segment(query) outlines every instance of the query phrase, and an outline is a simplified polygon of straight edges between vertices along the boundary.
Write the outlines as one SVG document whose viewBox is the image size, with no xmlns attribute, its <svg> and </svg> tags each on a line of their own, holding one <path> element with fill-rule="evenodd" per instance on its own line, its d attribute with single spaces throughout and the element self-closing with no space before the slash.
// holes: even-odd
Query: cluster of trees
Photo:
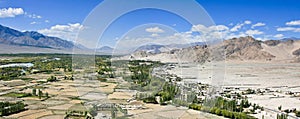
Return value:
<svg viewBox="0 0 300 119">
<path fill-rule="evenodd" d="M 31 67 L 27 68 L 29 67 L 7 67 L 3 68 L 0 68 L 0 80 L 11 80 L 20 76 L 25 75 L 25 74 L 24 70 L 25 71 L 31 70 Z M 25 56 L 26 57 L 19 58 L 8 60 L 2 60 L 0 61 L 0 65 L 8 64 L 19 63 L 31 63 L 39 59 L 35 57 L 31 57 Z M 17 55 L 18 58 L 18 56 L 23 56 L 21 55 Z M 10 55 L 12 56 L 16 56 L 16 55 Z M 1 54 L 4 55 L 6 54 Z"/>
<path fill-rule="evenodd" d="M 33 57 L 27 57 L 25 56 L 24 58 L 22 55 L 18 54 L 16 54 L 15 57 L 22 57 L 22 58 L 9 59 L 8 61 L 8 59 L 4 60 L 1 60 L 0 65 L 10 64 L 13 63 L 26 63 L 35 61 L 37 58 Z M 5 54 L 1 54 L 1 56 L 5 56 Z M 15 56 L 7 56 L 9 57 L 13 57 Z"/>
<path fill-rule="evenodd" d="M 219 97 L 215 99 L 209 99 L 205 101 L 204 105 L 210 107 L 215 107 L 231 111 L 235 111 L 240 112 L 242 111 L 240 107 L 236 106 L 238 105 L 238 102 L 235 100 L 228 100 L 221 97 Z"/>
<path fill-rule="evenodd" d="M 256 119 L 255 117 L 245 114 L 247 113 L 240 112 L 236 112 L 223 109 L 217 108 L 218 107 L 214 107 L 210 109 L 209 112 L 213 114 L 215 114 L 221 116 L 222 116 L 233 119 Z"/>
<path fill-rule="evenodd" d="M 47 81 L 48 82 L 53 82 L 57 81 L 57 78 L 54 76 L 52 76 L 48 78 Z"/>
<path fill-rule="evenodd" d="M 190 109 L 198 110 L 201 110 L 201 106 L 202 108 L 201 104 L 197 104 L 193 103 L 188 106 Z"/>
<path fill-rule="evenodd" d="M 237 95 L 233 97 L 233 98 L 237 99 L 241 99 L 242 97 L 243 96 L 239 93 L 234 93 Z M 231 94 L 225 94 L 224 97 L 228 98 L 232 98 L 232 97 Z M 242 93 L 244 93 L 243 91 Z"/>
<path fill-rule="evenodd" d="M 24 75 L 22 71 L 22 68 L 18 67 L 8 67 L 6 68 L 0 68 L 0 80 L 10 80 L 17 77 Z"/>
<path fill-rule="evenodd" d="M 298 110 L 296 108 L 290 109 L 288 109 L 282 110 L 282 106 L 280 105 L 278 108 L 278 110 L 285 112 L 286 114 L 291 113 L 296 113 L 294 114 L 298 117 L 300 117 L 300 111 L 296 111 Z M 281 116 L 283 115 L 278 115 Z"/>
<path fill-rule="evenodd" d="M 0 68 L 0 80 L 10 80 L 17 77 L 21 76 L 25 74 L 24 71 L 29 71 L 29 72 L 33 69 L 37 69 L 39 70 L 31 73 L 34 73 L 51 72 L 55 69 L 57 68 L 59 69 L 63 68 L 65 72 L 66 71 L 72 71 L 72 61 L 71 57 L 65 57 L 60 60 L 58 60 L 42 61 L 46 59 L 42 59 L 36 58 L 34 60 L 32 59 L 29 61 L 34 64 L 34 67 L 27 68 L 15 67 Z M 21 63 L 19 62 L 11 62 L 14 63 Z"/>
<path fill-rule="evenodd" d="M 45 94 L 39 89 L 38 90 L 35 88 L 33 88 L 32 91 L 32 95 L 34 96 L 38 96 L 40 100 L 43 96 L 44 97 L 49 98 L 49 95 L 47 91 Z"/>
<path fill-rule="evenodd" d="M 70 56 L 62 56 L 64 57 L 60 57 L 59 56 L 60 60 L 50 60 L 46 61 L 43 59 L 39 60 L 34 62 L 34 67 L 32 68 L 38 69 L 41 71 L 35 73 L 44 72 L 51 72 L 55 69 L 64 69 L 65 72 L 69 72 L 72 71 L 72 57 Z M 49 59 L 53 59 L 56 57 L 49 57 Z"/>
<path fill-rule="evenodd" d="M 72 111 L 67 111 L 66 114 L 65 118 L 67 119 L 70 118 L 77 118 L 84 117 L 84 119 L 93 119 L 93 117 L 91 117 L 87 111 L 80 111 L 70 110 Z"/>
<path fill-rule="evenodd" d="M 149 103 L 158 104 L 158 102 L 156 100 L 155 96 L 151 96 L 141 99 L 144 101 L 142 102 Z"/>
<path fill-rule="evenodd" d="M 179 89 L 175 84 L 172 84 L 168 82 L 165 82 L 161 90 L 157 92 L 153 92 L 152 94 L 146 93 L 139 93 L 136 95 L 137 99 L 139 99 L 143 100 L 143 102 L 147 103 L 151 103 L 158 104 L 157 100 L 156 99 L 157 96 L 161 97 L 159 99 L 160 104 L 167 104 L 168 101 L 175 100 L 174 98 L 177 93 L 178 93 Z M 178 100 L 176 100 L 176 104 L 184 106 L 182 105 L 185 105 L 186 107 L 187 103 L 186 102 Z M 154 89 L 153 91 L 155 91 Z"/>
<path fill-rule="evenodd" d="M 18 92 L 20 93 L 15 92 L 11 92 L 4 95 L 5 96 L 9 97 L 13 97 L 20 98 L 33 96 L 29 93 L 24 93 Z"/>
<path fill-rule="evenodd" d="M 160 104 L 167 104 L 167 101 L 174 100 L 175 100 L 174 98 L 178 91 L 178 88 L 174 85 L 170 85 L 172 84 L 165 83 L 164 88 L 160 91 L 156 92 L 153 90 L 154 92 L 152 94 L 146 93 L 139 93 L 136 95 L 137 99 L 143 100 L 143 102 L 147 103 L 151 103 L 158 104 L 158 100 L 156 98 L 157 96 L 161 97 L 159 99 Z M 184 102 L 179 100 L 176 100 L 177 104 L 180 105 L 186 105 L 188 104 Z"/>
<path fill-rule="evenodd" d="M 126 109 L 121 108 L 120 106 L 116 106 L 116 109 L 121 112 L 125 115 L 129 114 L 128 113 L 128 110 Z"/>
<path fill-rule="evenodd" d="M 252 104 L 253 109 L 249 110 L 252 111 L 250 112 L 254 114 L 255 112 L 256 114 L 255 110 L 259 109 L 263 111 L 265 109 L 261 106 L 258 106 L 260 105 L 253 103 L 255 104 Z M 250 104 L 251 104 L 251 103 L 250 102 Z"/>
<path fill-rule="evenodd" d="M 149 91 L 155 93 L 159 92 L 162 88 L 165 82 L 165 80 L 164 79 L 153 76 L 151 76 L 151 79 L 149 84 L 145 86 L 140 85 L 135 83 L 130 83 L 130 85 L 129 89 L 133 90 L 137 90 L 143 92 L 145 92 Z M 122 78 L 125 78 L 123 79 L 129 82 L 133 82 L 130 75 L 129 77 L 127 76 L 126 76 Z"/>
<path fill-rule="evenodd" d="M 133 82 L 133 85 L 131 85 L 130 89 L 135 89 L 141 91 L 149 91 L 153 93 L 139 93 L 136 98 L 144 101 L 142 102 L 158 104 L 156 103 L 158 103 L 156 99 L 157 96 L 160 96 L 159 101 L 161 104 L 165 104 L 169 101 L 174 99 L 176 94 L 178 93 L 179 89 L 176 85 L 170 82 L 165 82 L 165 80 L 154 76 L 152 76 L 152 68 L 158 66 L 163 65 L 159 62 L 150 61 L 136 60 L 132 60 L 134 61 L 129 61 L 128 66 L 129 70 L 131 73 L 130 77 L 125 77 L 124 79 L 128 81 Z"/>
<path fill-rule="evenodd" d="M 287 118 L 288 116 L 287 115 L 282 113 L 283 114 L 277 114 L 277 119 L 289 119 Z"/>
<path fill-rule="evenodd" d="M 72 56 L 70 55 L 56 55 L 46 54 L 48 55 L 41 54 L 35 55 L 37 54 L 21 54 L 19 55 L 12 55 L 14 56 L 23 57 L 21 58 L 1 61 L 0 64 L 19 63 L 32 63 L 35 65 L 32 67 L 27 68 L 23 67 L 14 67 L 0 68 L 0 80 L 11 80 L 17 77 L 21 76 L 25 74 L 24 71 L 31 72 L 33 68 L 38 70 L 31 73 L 42 73 L 44 72 L 49 73 L 53 71 L 55 70 L 53 69 L 64 69 L 65 72 L 72 71 Z M 45 57 L 40 57 L 43 56 Z"/>
<path fill-rule="evenodd" d="M 257 92 L 255 90 L 248 88 L 250 89 L 248 89 L 244 92 L 242 92 L 243 95 L 248 94 L 255 94 Z"/>
<path fill-rule="evenodd" d="M 138 84 L 142 86 L 143 87 L 149 85 L 153 77 L 151 75 L 153 67 L 155 67 L 161 65 L 161 63 L 160 62 L 150 61 L 136 60 L 132 60 L 134 61 L 129 61 L 128 66 L 130 72 L 132 73 L 130 79 L 136 84 Z"/>
<path fill-rule="evenodd" d="M 139 84 L 143 86 L 145 86 L 149 84 L 151 80 L 151 73 L 150 75 L 151 71 L 150 73 L 152 67 L 151 65 L 143 64 L 133 65 L 136 63 L 131 63 L 130 67 L 129 65 L 129 69 L 132 73 L 131 78 L 132 79 L 134 83 Z"/>
<path fill-rule="evenodd" d="M 19 112 L 25 110 L 25 106 L 26 106 L 24 103 L 20 102 L 13 103 L 7 102 L 0 102 L 0 116 L 7 116 L 7 115 Z"/>
<path fill-rule="evenodd" d="M 114 77 L 113 70 L 111 67 L 111 62 L 109 61 L 107 61 L 101 58 L 97 58 L 96 61 L 96 65 L 98 68 L 97 73 L 103 78 L 112 78 Z"/>
<path fill-rule="evenodd" d="M 176 94 L 178 93 L 179 89 L 176 85 L 177 84 L 171 84 L 173 83 L 166 82 L 164 85 L 162 90 L 156 94 L 156 96 L 160 96 L 160 101 L 161 103 L 165 103 L 167 101 L 173 100 Z"/>
<path fill-rule="evenodd" d="M 295 113 L 297 117 L 300 117 L 300 111 L 296 111 L 295 109 L 294 113 Z"/>
<path fill-rule="evenodd" d="M 72 74 L 71 76 L 64 76 L 64 80 L 72 80 L 73 82 L 74 78 Z"/>
<path fill-rule="evenodd" d="M 189 107 L 190 109 L 199 110 L 222 116 L 229 118 L 236 119 L 255 119 L 255 117 L 248 115 L 244 112 L 243 111 L 244 108 L 247 108 L 251 106 L 251 104 L 247 101 L 249 100 L 242 100 L 239 106 L 238 103 L 236 100 L 227 100 L 221 97 L 219 97 L 215 99 L 209 99 L 202 105 L 196 104 L 194 103 L 189 105 Z M 258 107 L 260 106 L 255 106 Z"/>
<path fill-rule="evenodd" d="M 242 111 L 245 109 L 243 108 L 249 108 L 251 106 L 251 102 L 250 104 L 249 101 L 246 99 L 242 99 L 240 103 L 239 109 L 237 110 Z M 259 106 L 255 104 L 254 104 L 253 108 L 254 107 L 253 109 L 254 111 L 259 108 Z"/>
</svg>

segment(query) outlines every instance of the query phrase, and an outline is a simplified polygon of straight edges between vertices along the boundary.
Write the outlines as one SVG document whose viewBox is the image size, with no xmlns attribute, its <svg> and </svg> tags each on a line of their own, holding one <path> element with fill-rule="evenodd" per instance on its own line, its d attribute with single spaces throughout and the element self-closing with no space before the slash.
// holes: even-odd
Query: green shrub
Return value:
<svg viewBox="0 0 300 119">
<path fill-rule="evenodd" d="M 48 81 L 46 82 L 52 82 L 57 81 L 57 78 L 53 76 L 52 76 L 46 80 Z"/>
</svg>

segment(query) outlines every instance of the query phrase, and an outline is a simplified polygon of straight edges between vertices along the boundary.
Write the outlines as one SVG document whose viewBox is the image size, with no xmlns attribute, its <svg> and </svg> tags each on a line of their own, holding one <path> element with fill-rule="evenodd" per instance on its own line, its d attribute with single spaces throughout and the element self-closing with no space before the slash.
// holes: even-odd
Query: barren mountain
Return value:
<svg viewBox="0 0 300 119">
<path fill-rule="evenodd" d="M 275 56 L 274 60 L 295 60 L 299 55 L 300 41 L 298 40 L 285 40 L 283 41 L 279 41 L 281 42 L 276 45 L 274 45 L 262 44 L 263 48 L 264 51 L 268 52 L 273 55 Z"/>
<path fill-rule="evenodd" d="M 233 60 L 238 61 L 265 61 L 263 62 L 270 61 L 298 61 L 300 53 L 300 40 L 274 40 L 262 41 L 254 39 L 253 37 L 248 36 L 246 37 L 234 38 L 223 41 L 223 42 L 213 46 L 207 46 L 205 45 L 188 47 L 188 48 L 175 49 L 167 52 L 163 52 L 156 54 L 144 52 L 137 52 L 131 55 L 131 58 L 139 59 L 143 59 L 158 60 L 167 62 L 169 61 L 192 62 L 203 62 L 211 60 L 220 60 L 221 58 L 226 56 L 226 60 L 231 61 Z"/>
<path fill-rule="evenodd" d="M 265 51 L 263 51 L 262 42 L 255 39 L 249 36 L 246 37 L 234 38 L 233 39 L 225 40 L 222 47 L 226 50 L 225 51 L 227 59 L 232 60 L 230 59 L 249 60 L 270 60 L 275 57 L 275 56 Z"/>
</svg>

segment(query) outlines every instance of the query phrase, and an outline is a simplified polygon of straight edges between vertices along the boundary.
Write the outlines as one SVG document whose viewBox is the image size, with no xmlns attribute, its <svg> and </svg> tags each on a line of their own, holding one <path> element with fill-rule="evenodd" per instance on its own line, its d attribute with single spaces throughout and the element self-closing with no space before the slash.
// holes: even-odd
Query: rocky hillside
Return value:
<svg viewBox="0 0 300 119">
<path fill-rule="evenodd" d="M 285 60 L 298 61 L 300 54 L 300 40 L 274 40 L 262 41 L 254 39 L 253 37 L 248 36 L 246 37 L 234 38 L 222 41 L 223 42 L 213 46 L 208 46 L 204 45 L 194 46 L 186 48 L 176 49 L 170 51 L 157 54 L 153 54 L 145 52 L 139 52 L 132 55 L 133 58 L 139 58 L 159 60 L 170 61 L 175 61 L 200 62 L 205 62 L 211 60 L 219 60 L 223 58 L 221 57 L 226 57 L 226 60 L 231 61 L 229 60 L 246 61 L 278 61 Z"/>
<path fill-rule="evenodd" d="M 300 40 L 292 40 L 294 39 L 287 40 L 287 39 L 285 40 L 276 41 L 270 40 L 271 41 L 266 41 L 262 44 L 263 48 L 263 50 L 275 56 L 274 60 L 294 60 L 298 58 L 300 54 Z"/>
<path fill-rule="evenodd" d="M 179 49 L 170 51 L 169 54 L 173 54 L 173 55 L 177 56 L 177 58 L 185 61 L 189 61 L 203 63 L 207 60 L 208 60 L 209 57 L 211 53 L 210 52 L 210 51 L 206 45 L 201 45 L 203 46 L 194 46 L 187 48 Z"/>
<path fill-rule="evenodd" d="M 249 36 L 246 37 L 234 38 L 233 39 L 225 40 L 222 47 L 225 50 L 226 58 L 230 60 L 230 59 L 239 60 L 270 60 L 275 57 L 275 56 L 265 51 L 263 51 L 262 42 L 255 39 Z"/>
</svg>

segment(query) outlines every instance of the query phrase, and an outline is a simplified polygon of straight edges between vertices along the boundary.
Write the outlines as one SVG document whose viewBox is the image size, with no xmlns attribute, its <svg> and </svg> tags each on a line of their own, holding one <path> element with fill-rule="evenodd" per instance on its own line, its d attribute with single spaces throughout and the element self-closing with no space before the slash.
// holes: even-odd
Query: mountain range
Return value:
<svg viewBox="0 0 300 119">
<path fill-rule="evenodd" d="M 56 37 L 47 36 L 43 34 L 39 33 L 35 31 L 27 31 L 23 32 L 4 26 L 0 25 L 0 47 L 1 45 L 0 53 L 72 53 L 72 49 L 75 48 L 79 51 L 83 53 L 86 52 L 97 52 L 101 54 L 111 54 L 115 50 L 114 49 L 108 46 L 104 46 L 96 49 L 90 49 L 80 44 L 76 44 L 70 41 L 69 41 Z M 144 45 L 136 49 L 134 52 L 141 51 L 147 51 L 153 53 L 159 53 L 165 51 L 167 51 L 173 49 L 184 48 L 192 46 L 204 44 L 200 42 L 195 42 L 197 43 L 185 44 L 178 44 L 162 45 L 150 44 Z"/>
<path fill-rule="evenodd" d="M 0 43 L 3 44 L 21 46 L 27 46 L 44 48 L 63 49 L 70 49 L 74 47 L 75 46 L 72 42 L 61 39 L 60 38 L 47 36 L 34 31 L 29 31 L 21 32 L 4 26 L 0 25 Z"/>
<path fill-rule="evenodd" d="M 215 57 L 218 56 L 223 56 L 221 55 L 216 55 L 216 51 L 213 55 L 210 49 L 220 50 L 219 54 L 225 53 L 224 56 L 226 59 L 235 60 L 263 60 L 267 61 L 276 60 L 291 60 L 300 61 L 300 38 L 286 38 L 279 40 L 273 40 L 261 41 L 249 36 L 246 37 L 234 38 L 225 40 L 221 43 L 209 47 L 203 42 L 198 42 L 187 44 L 171 44 L 167 45 L 151 44 L 144 45 L 139 47 L 132 53 L 134 57 L 154 57 L 171 59 L 192 61 L 195 62 L 202 62 L 214 59 L 222 59 L 222 57 Z M 95 52 L 99 54 L 104 54 L 108 55 L 113 53 L 114 49 L 108 46 L 104 46 L 100 48 L 96 49 L 89 49 L 79 44 L 74 44 L 73 42 L 61 39 L 62 38 L 47 36 L 42 34 L 34 31 L 27 31 L 23 32 L 7 27 L 0 25 L 0 53 L 73 53 L 73 49 L 78 49 L 79 53 L 88 53 Z"/>
<path fill-rule="evenodd" d="M 137 48 L 134 52 L 142 51 L 146 51 L 146 52 L 155 54 L 163 52 L 172 50 L 177 49 L 187 48 L 190 47 L 200 45 L 205 45 L 205 43 L 203 42 L 193 42 L 195 43 L 181 44 L 170 44 L 166 45 L 150 44 L 144 45 Z"/>
<path fill-rule="evenodd" d="M 4 26 L 0 25 L 0 53 L 69 53 L 67 54 L 72 53 L 74 48 L 75 48 L 77 52 L 82 53 L 88 53 L 96 51 L 102 54 L 111 54 L 112 50 L 114 49 L 107 46 L 106 46 L 96 49 L 90 49 L 80 44 L 76 44 L 70 41 L 65 40 L 57 37 L 47 36 L 43 34 L 39 33 L 35 31 L 27 31 L 23 32 Z"/>
<path fill-rule="evenodd" d="M 202 63 L 207 61 L 216 60 L 221 60 L 225 58 L 230 61 L 283 61 L 296 62 L 300 61 L 300 40 L 293 38 L 290 39 L 286 38 L 282 40 L 271 40 L 263 41 L 257 40 L 250 36 L 245 36 L 247 37 L 242 37 L 229 39 L 217 44 L 212 46 L 202 45 L 198 45 L 185 48 L 178 49 L 174 49 L 170 51 L 158 53 L 159 54 L 148 53 L 144 51 L 140 51 L 133 54 L 129 57 L 137 59 L 145 59 L 169 61 L 177 61 L 179 60 L 185 62 L 198 62 Z"/>
</svg>

